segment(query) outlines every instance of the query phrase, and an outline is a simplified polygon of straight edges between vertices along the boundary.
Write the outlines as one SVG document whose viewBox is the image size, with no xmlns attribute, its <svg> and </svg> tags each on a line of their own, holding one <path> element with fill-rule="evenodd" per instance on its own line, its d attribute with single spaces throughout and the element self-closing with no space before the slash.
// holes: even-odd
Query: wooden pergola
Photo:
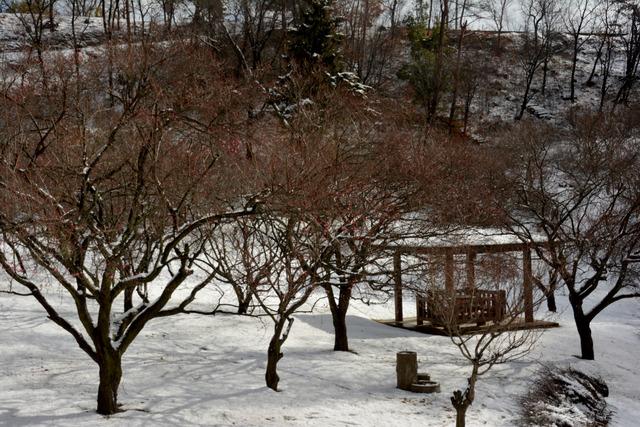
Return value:
<svg viewBox="0 0 640 427">
<path fill-rule="evenodd" d="M 455 256 L 465 255 L 466 288 L 470 290 L 475 289 L 476 275 L 475 271 L 476 257 L 480 254 L 490 254 L 516 252 L 522 252 L 524 315 L 525 324 L 533 324 L 534 318 L 532 263 L 531 249 L 535 246 L 546 245 L 539 242 L 517 242 L 513 243 L 454 244 L 440 244 L 436 246 L 422 245 L 389 245 L 384 248 L 393 253 L 395 320 L 396 325 L 401 325 L 404 319 L 403 308 L 402 255 L 428 255 L 444 257 L 444 290 L 454 295 L 455 289 L 454 271 L 455 267 Z M 417 309 L 417 325 L 422 325 L 421 312 L 421 304 L 424 308 L 424 299 L 416 297 Z"/>
</svg>

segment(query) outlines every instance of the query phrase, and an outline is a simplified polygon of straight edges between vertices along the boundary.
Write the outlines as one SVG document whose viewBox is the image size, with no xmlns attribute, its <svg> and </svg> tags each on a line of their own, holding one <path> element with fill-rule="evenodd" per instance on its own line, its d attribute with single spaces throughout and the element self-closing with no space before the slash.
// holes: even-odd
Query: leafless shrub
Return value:
<svg viewBox="0 0 640 427">
<path fill-rule="evenodd" d="M 595 376 L 588 375 L 576 369 L 544 366 L 540 369 L 530 384 L 529 392 L 519 400 L 522 407 L 522 426 L 554 425 L 560 427 L 572 427 L 578 425 L 589 427 L 600 427 L 607 426 L 612 415 L 612 411 L 608 407 L 605 399 L 609 394 L 608 388 L 603 379 Z"/>
</svg>

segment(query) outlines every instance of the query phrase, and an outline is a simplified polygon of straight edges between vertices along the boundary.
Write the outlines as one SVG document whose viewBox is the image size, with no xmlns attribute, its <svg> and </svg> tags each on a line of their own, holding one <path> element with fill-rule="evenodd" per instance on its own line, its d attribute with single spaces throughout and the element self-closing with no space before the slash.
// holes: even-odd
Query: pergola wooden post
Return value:
<svg viewBox="0 0 640 427">
<path fill-rule="evenodd" d="M 534 321 L 533 310 L 533 305 L 532 266 L 530 246 L 525 246 L 523 250 L 523 286 L 524 300 L 525 322 L 529 323 Z"/>
<path fill-rule="evenodd" d="M 452 250 L 445 250 L 445 289 L 448 293 L 453 294 L 455 290 L 454 277 L 454 255 Z"/>
<path fill-rule="evenodd" d="M 394 254 L 393 262 L 394 274 L 394 293 L 395 315 L 395 322 L 403 322 L 403 308 L 402 281 L 401 258 L 401 252 L 397 250 Z"/>
<path fill-rule="evenodd" d="M 476 254 L 473 250 L 466 253 L 466 285 L 469 290 L 475 289 L 475 268 Z"/>
</svg>

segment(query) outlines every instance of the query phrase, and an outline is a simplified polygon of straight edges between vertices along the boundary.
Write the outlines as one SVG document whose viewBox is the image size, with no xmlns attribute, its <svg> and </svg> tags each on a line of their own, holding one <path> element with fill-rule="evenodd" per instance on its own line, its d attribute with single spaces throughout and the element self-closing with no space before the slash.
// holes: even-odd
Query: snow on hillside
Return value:
<svg viewBox="0 0 640 427">
<path fill-rule="evenodd" d="M 32 299 L 0 294 L 0 426 L 194 426 L 198 425 L 219 426 L 451 426 L 454 414 L 449 399 L 451 391 L 464 385 L 469 370 L 448 338 L 420 334 L 378 324 L 370 319 L 393 317 L 390 305 L 365 306 L 355 304 L 348 318 L 353 353 L 338 353 L 331 351 L 333 343 L 331 318 L 326 307 L 320 307 L 313 314 L 298 314 L 279 369 L 283 392 L 274 392 L 264 386 L 263 376 L 271 324 L 259 319 L 229 315 L 207 316 L 180 316 L 158 320 L 148 326 L 124 358 L 124 376 L 119 398 L 127 411 L 107 419 L 95 414 L 95 395 L 97 387 L 97 367 L 76 346 L 72 338 L 50 322 Z M 596 362 L 582 361 L 573 356 L 580 349 L 569 308 L 558 316 L 562 327 L 545 331 L 534 353 L 524 360 L 497 367 L 479 381 L 476 400 L 467 417 L 471 426 L 514 426 L 519 418 L 518 398 L 526 392 L 535 371 L 543 364 L 552 363 L 601 375 L 610 387 L 609 404 L 615 412 L 612 425 L 633 426 L 640 415 L 640 372 L 637 368 L 637 350 L 640 345 L 640 307 L 636 301 L 618 303 L 595 320 L 593 327 L 596 346 Z M 418 351 L 421 372 L 427 370 L 442 387 L 442 393 L 433 395 L 412 394 L 395 388 L 395 353 L 403 350 Z M 60 294 L 59 303 L 70 313 L 71 308 Z M 413 306 L 412 301 L 407 301 L 406 308 Z"/>
<path fill-rule="evenodd" d="M 29 43 L 29 33 L 31 18 L 27 15 L 23 15 L 4 13 L 0 13 L 0 52 L 5 51 L 15 51 L 25 48 Z M 75 30 L 78 41 L 81 46 L 100 44 L 103 33 L 102 18 L 92 17 L 78 17 L 75 22 Z M 72 21 L 70 16 L 56 15 L 55 21 L 57 26 L 54 31 L 45 30 L 43 34 L 43 40 L 47 45 L 55 47 L 72 47 L 71 37 L 72 31 Z"/>
<path fill-rule="evenodd" d="M 484 142 L 496 123 L 512 121 L 522 102 L 524 74 L 518 55 L 522 40 L 522 33 L 506 31 L 503 35 L 503 46 L 506 52 L 497 56 L 491 49 L 493 34 L 471 33 L 480 40 L 484 40 L 472 47 L 465 47 L 469 54 L 486 59 L 488 76 L 472 102 L 471 135 Z M 540 92 L 540 75 L 535 78 L 532 90 L 532 95 L 526 115 L 561 126 L 566 123 L 566 113 L 573 108 L 580 107 L 597 110 L 600 100 L 600 69 L 596 66 L 594 85 L 585 85 L 593 68 L 593 64 L 600 40 L 594 36 L 588 37 L 578 55 L 576 74 L 576 102 L 571 102 L 568 98 L 570 84 L 571 60 L 570 35 L 564 34 L 563 48 L 551 58 L 545 93 Z M 29 26 L 29 16 L 0 13 L 0 60 L 8 62 L 16 61 L 19 51 L 26 51 L 29 44 L 29 36 L 25 28 Z M 81 17 L 76 20 L 76 33 L 79 45 L 83 47 L 92 46 L 87 52 L 91 52 L 104 39 L 101 17 Z M 46 46 L 58 50 L 71 48 L 73 44 L 71 38 L 71 17 L 60 14 L 55 19 L 57 26 L 54 32 L 45 29 L 43 39 Z M 607 98 L 614 96 L 620 84 L 625 62 L 622 47 L 618 46 L 614 55 Z M 523 25 L 515 23 L 522 13 L 519 4 L 516 2 L 510 6 L 506 29 L 510 31 L 519 31 Z M 475 30 L 492 29 L 487 19 L 480 18 L 470 26 Z M 147 19 L 160 20 L 159 11 L 149 11 Z M 182 11 L 179 20 L 186 21 L 190 20 L 188 11 Z M 633 93 L 637 97 L 637 87 Z"/>
<path fill-rule="evenodd" d="M 583 38 L 584 44 L 577 58 L 575 80 L 576 102 L 569 101 L 571 68 L 571 52 L 569 36 L 563 35 L 565 49 L 551 58 L 545 93 L 540 92 L 541 80 L 541 70 L 534 80 L 531 97 L 525 117 L 536 118 L 542 122 L 547 121 L 556 126 L 563 126 L 566 122 L 566 113 L 574 108 L 597 111 L 600 100 L 600 69 L 596 67 L 594 85 L 585 85 L 593 68 L 593 61 L 597 54 L 599 39 L 595 37 Z M 522 102 L 524 89 L 523 83 L 525 76 L 517 53 L 522 43 L 522 33 L 508 33 L 504 36 L 507 52 L 498 57 L 494 57 L 493 72 L 489 77 L 485 87 L 481 88 L 482 95 L 476 97 L 473 106 L 474 113 L 482 118 L 477 130 L 481 133 L 483 128 L 496 122 L 508 122 L 512 121 Z M 624 71 L 624 57 L 620 48 L 613 57 L 610 81 L 606 99 L 610 100 L 617 92 Z M 477 53 L 486 55 L 486 51 L 482 49 Z M 634 89 L 635 97 L 638 89 Z"/>
</svg>

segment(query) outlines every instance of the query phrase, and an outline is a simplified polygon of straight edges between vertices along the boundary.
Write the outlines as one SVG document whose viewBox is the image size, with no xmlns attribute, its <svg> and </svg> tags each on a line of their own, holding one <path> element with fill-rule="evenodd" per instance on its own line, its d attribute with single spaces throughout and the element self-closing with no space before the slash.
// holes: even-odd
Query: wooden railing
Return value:
<svg viewBox="0 0 640 427">
<path fill-rule="evenodd" d="M 419 297 L 417 307 L 417 314 L 418 324 L 425 320 L 437 325 L 448 324 L 460 324 L 473 323 L 482 324 L 488 322 L 500 322 L 505 317 L 506 301 L 506 294 L 504 290 L 495 291 L 474 289 L 462 289 L 455 291 L 453 295 L 446 291 L 427 291 L 426 298 Z"/>
</svg>

